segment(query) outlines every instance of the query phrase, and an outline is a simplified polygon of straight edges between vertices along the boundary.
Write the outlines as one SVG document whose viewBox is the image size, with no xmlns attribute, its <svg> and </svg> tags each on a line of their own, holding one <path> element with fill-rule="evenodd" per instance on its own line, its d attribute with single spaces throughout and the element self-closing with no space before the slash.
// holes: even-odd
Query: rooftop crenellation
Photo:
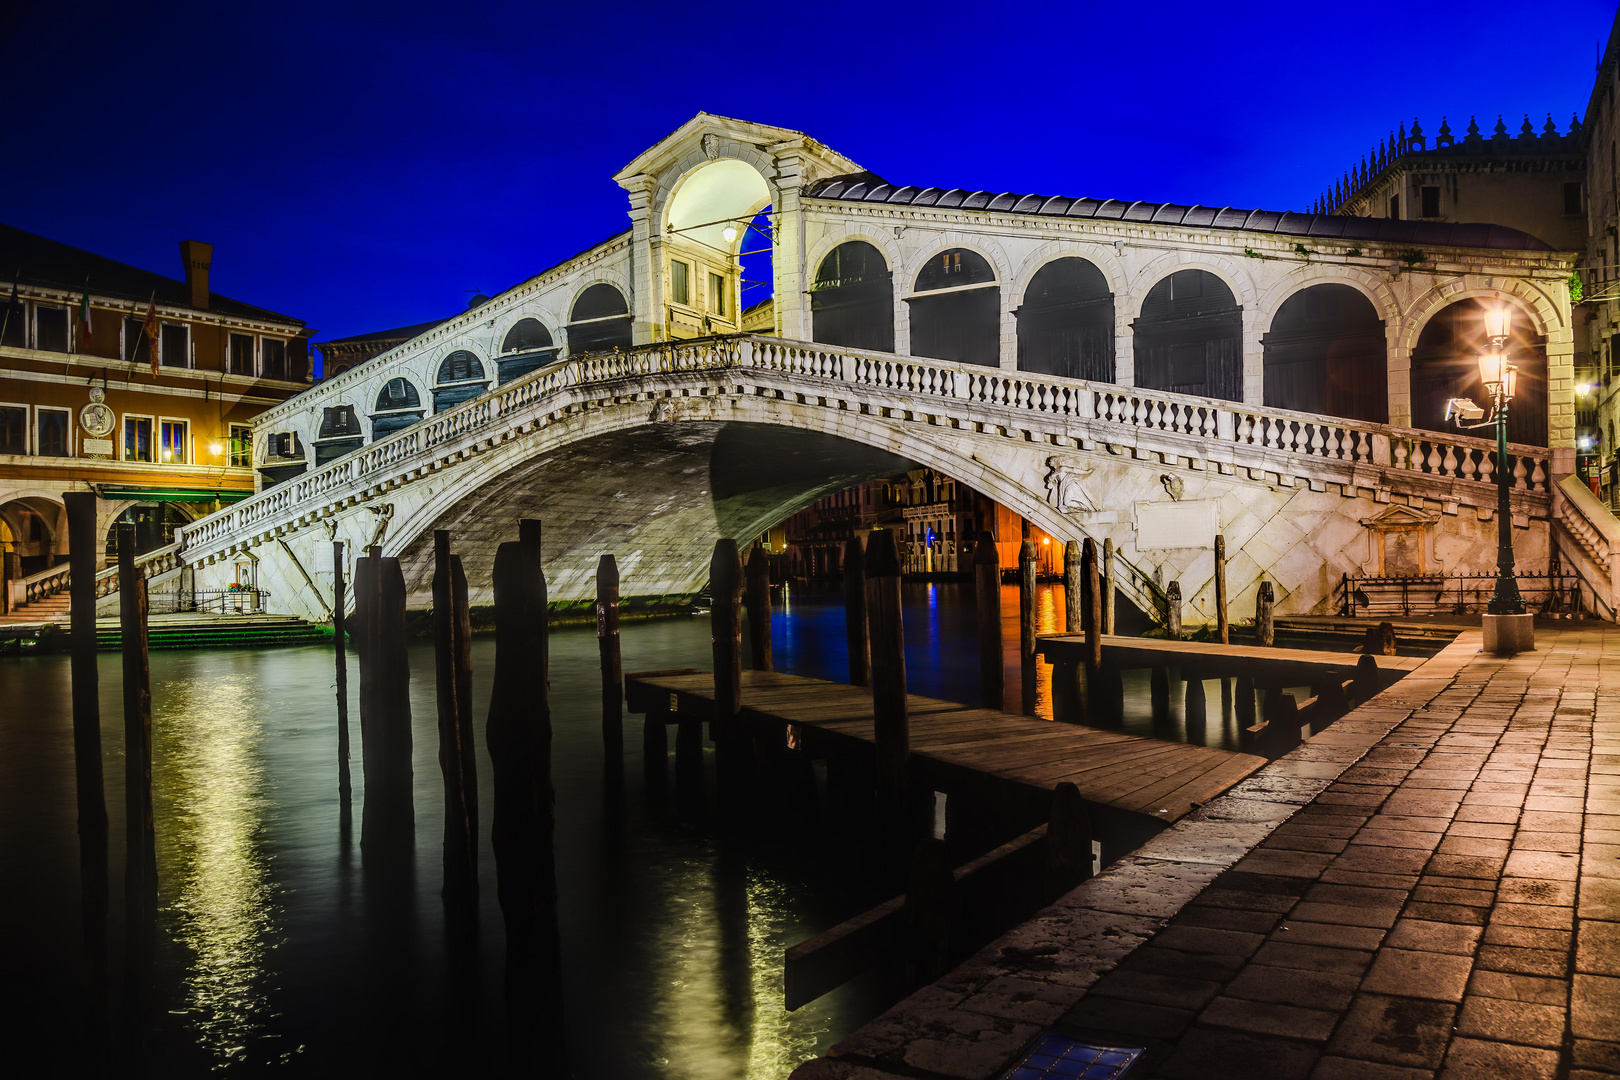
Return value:
<svg viewBox="0 0 1620 1080">
<path fill-rule="evenodd" d="M 1537 155 L 1574 155 L 1581 151 L 1582 127 L 1578 116 L 1572 116 L 1568 132 L 1560 133 L 1549 112 L 1541 131 L 1537 132 L 1527 113 L 1517 134 L 1510 134 L 1500 113 L 1491 136 L 1482 135 L 1476 116 L 1471 116 L 1464 137 L 1457 139 L 1444 115 L 1431 146 L 1418 118 L 1414 118 L 1409 130 L 1404 122 L 1373 146 L 1312 204 L 1315 213 L 1335 213 L 1388 169 L 1412 158 L 1496 158 Z"/>
</svg>

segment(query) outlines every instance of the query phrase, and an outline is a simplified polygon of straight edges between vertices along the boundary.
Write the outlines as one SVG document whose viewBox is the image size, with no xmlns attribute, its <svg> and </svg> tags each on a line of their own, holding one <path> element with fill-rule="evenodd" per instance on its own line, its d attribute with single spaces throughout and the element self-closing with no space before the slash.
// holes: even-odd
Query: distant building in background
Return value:
<svg viewBox="0 0 1620 1080">
<path fill-rule="evenodd" d="M 415 325 L 315 343 L 322 357 L 322 379 L 329 379 L 361 364 L 433 328 L 445 320 L 441 319 Z"/>
<path fill-rule="evenodd" d="M 1578 461 L 1589 482 L 1612 509 L 1620 508 L 1620 444 L 1616 438 L 1620 417 L 1620 380 L 1615 379 L 1620 347 L 1620 201 L 1620 43 L 1620 22 L 1617 18 L 1596 77 L 1584 122 L 1588 229 L 1584 252 L 1582 304 L 1576 309 L 1577 343 L 1576 387 L 1589 387 L 1589 393 L 1577 396 Z"/>
<path fill-rule="evenodd" d="M 69 554 L 63 491 L 94 491 L 99 499 L 98 531 L 110 555 L 115 520 L 134 521 L 139 553 L 170 543 L 174 526 L 253 493 L 250 421 L 260 412 L 310 386 L 309 330 L 302 321 L 219 295 L 210 290 L 211 245 L 192 240 L 180 243 L 184 278 L 167 277 L 0 224 L 0 546 L 13 579 L 63 563 Z M 143 330 L 149 311 L 155 311 L 156 367 L 150 338 Z"/>
</svg>

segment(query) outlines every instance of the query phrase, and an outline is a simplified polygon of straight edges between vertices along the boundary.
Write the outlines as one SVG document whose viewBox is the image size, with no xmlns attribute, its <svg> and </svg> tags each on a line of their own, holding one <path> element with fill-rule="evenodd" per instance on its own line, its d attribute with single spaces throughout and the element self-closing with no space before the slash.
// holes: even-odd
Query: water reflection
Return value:
<svg viewBox="0 0 1620 1080">
<path fill-rule="evenodd" d="M 164 764 L 154 795 L 161 894 L 160 929 L 187 957 L 178 1010 L 202 1050 L 217 1067 L 245 1059 L 250 1042 L 263 1032 L 271 1006 L 265 983 L 265 962 L 279 911 L 268 860 L 261 844 L 267 798 L 260 745 L 265 733 L 258 708 L 267 690 L 251 672 L 226 675 L 169 678 L 154 699 L 154 758 Z"/>
</svg>

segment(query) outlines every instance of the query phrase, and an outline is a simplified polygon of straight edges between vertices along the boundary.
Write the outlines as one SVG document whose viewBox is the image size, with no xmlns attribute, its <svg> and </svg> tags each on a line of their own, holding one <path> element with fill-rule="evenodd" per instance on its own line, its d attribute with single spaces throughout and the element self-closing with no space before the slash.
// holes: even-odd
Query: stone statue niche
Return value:
<svg viewBox="0 0 1620 1080">
<path fill-rule="evenodd" d="M 1369 530 L 1368 558 L 1363 570 L 1364 576 L 1414 578 L 1440 576 L 1440 568 L 1433 552 L 1433 535 L 1437 517 L 1424 511 L 1405 506 L 1394 505 L 1361 523 Z"/>
</svg>

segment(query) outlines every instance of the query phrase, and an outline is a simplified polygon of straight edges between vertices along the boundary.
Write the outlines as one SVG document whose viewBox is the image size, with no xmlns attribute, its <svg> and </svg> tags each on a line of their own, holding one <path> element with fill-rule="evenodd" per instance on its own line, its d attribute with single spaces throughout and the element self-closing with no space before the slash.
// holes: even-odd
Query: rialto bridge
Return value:
<svg viewBox="0 0 1620 1080">
<path fill-rule="evenodd" d="M 277 609 L 320 619 L 329 616 L 332 538 L 402 557 L 418 605 L 426 607 L 432 530 L 452 529 L 475 593 L 486 599 L 495 544 L 515 537 L 519 516 L 546 520 L 546 567 L 554 599 L 586 599 L 600 553 L 618 555 L 626 595 L 681 595 L 701 588 L 715 537 L 750 538 L 827 492 L 920 463 L 1000 501 L 1056 537 L 1114 538 L 1126 566 L 1124 592 L 1150 610 L 1158 584 L 1179 578 L 1194 611 L 1210 603 L 1210 535 L 1227 535 L 1233 603 L 1242 611 L 1263 575 L 1277 583 L 1281 611 L 1323 610 L 1342 574 L 1376 570 L 1384 527 L 1405 530 L 1426 573 L 1488 571 L 1495 558 L 1494 446 L 1444 430 L 1443 405 L 1453 395 L 1483 399 L 1474 361 L 1485 306 L 1511 307 L 1521 376 L 1512 429 L 1513 516 L 1521 566 L 1544 570 L 1555 548 L 1587 578 L 1588 602 L 1612 609 L 1620 531 L 1573 480 L 1574 358 L 1568 280 L 1574 257 L 1506 228 L 897 187 L 798 132 L 701 114 L 616 174 L 629 196 L 630 229 L 260 416 L 254 433 L 260 493 L 180 531 L 177 552 L 203 586 L 251 573 Z M 768 256 L 773 301 L 749 306 L 743 269 Z"/>
</svg>

